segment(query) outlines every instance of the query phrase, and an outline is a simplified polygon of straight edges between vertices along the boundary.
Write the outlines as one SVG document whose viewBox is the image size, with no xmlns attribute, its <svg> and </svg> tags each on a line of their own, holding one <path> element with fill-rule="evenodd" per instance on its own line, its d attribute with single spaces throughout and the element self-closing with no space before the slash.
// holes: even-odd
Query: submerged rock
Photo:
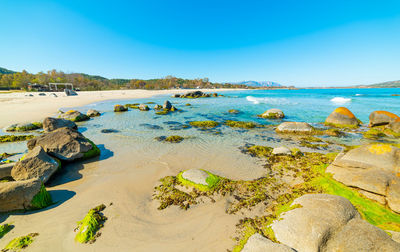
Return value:
<svg viewBox="0 0 400 252">
<path fill-rule="evenodd" d="M 54 131 L 42 135 L 28 141 L 27 145 L 29 150 L 31 150 L 37 146 L 41 146 L 48 154 L 62 160 L 67 161 L 72 161 L 78 159 L 84 158 L 88 158 L 99 155 L 100 152 L 96 145 L 86 138 L 80 133 L 74 130 L 67 128 L 61 128 Z"/>
<path fill-rule="evenodd" d="M 371 127 L 383 125 L 386 125 L 393 122 L 400 122 L 400 117 L 395 114 L 392 113 L 387 111 L 375 111 L 371 113 L 369 117 L 370 122 L 369 125 Z"/>
<path fill-rule="evenodd" d="M 281 243 L 289 246 L 297 251 L 400 251 L 400 244 L 393 241 L 385 232 L 361 219 L 360 215 L 353 205 L 346 199 L 340 196 L 324 194 L 308 194 L 296 199 L 292 205 L 293 209 L 282 214 L 279 219 L 272 223 L 271 227 L 277 240 Z M 348 241 L 343 240 L 348 238 Z"/>
<path fill-rule="evenodd" d="M 102 128 L 101 133 L 116 133 L 121 132 L 119 130 L 113 129 L 103 129 Z"/>
<path fill-rule="evenodd" d="M 325 124 L 329 126 L 342 127 L 356 127 L 360 125 L 359 121 L 350 110 L 345 107 L 341 107 L 337 108 L 329 115 L 325 121 Z"/>
<path fill-rule="evenodd" d="M 283 122 L 285 123 L 281 123 L 276 129 L 276 132 L 281 133 L 304 133 L 308 134 L 313 132 L 314 130 L 314 128 L 310 125 L 308 123 L 302 122 Z"/>
<path fill-rule="evenodd" d="M 242 252 L 296 252 L 293 249 L 283 244 L 275 243 L 273 242 L 269 239 L 257 233 L 256 233 L 249 238 L 241 251 Z"/>
<path fill-rule="evenodd" d="M 39 178 L 45 184 L 50 178 L 58 169 L 60 165 L 55 159 L 51 157 L 45 152 L 41 146 L 36 146 L 24 156 L 24 158 L 17 162 L 14 166 L 11 171 L 11 175 L 13 179 L 18 181 L 21 180 L 26 180 L 34 178 Z"/>
<path fill-rule="evenodd" d="M 240 111 L 235 109 L 232 109 L 228 110 L 228 113 L 233 114 L 239 114 L 240 112 Z"/>
<path fill-rule="evenodd" d="M 259 116 L 266 119 L 280 119 L 285 117 L 285 116 L 282 110 L 274 108 L 273 108 L 266 111 L 262 114 Z"/>
<path fill-rule="evenodd" d="M 61 118 L 75 122 L 85 121 L 90 119 L 91 118 L 86 115 L 81 113 L 81 112 L 73 110 L 71 110 L 61 114 L 59 117 Z"/>
<path fill-rule="evenodd" d="M 4 212 L 17 210 L 21 210 L 28 209 L 32 207 L 32 200 L 34 196 L 38 194 L 41 189 L 41 180 L 38 178 L 32 178 L 34 179 L 20 181 L 0 182 L 0 212 Z"/>
<path fill-rule="evenodd" d="M 373 144 L 369 145 L 365 145 L 338 156 L 334 162 L 325 171 L 333 174 L 333 178 L 348 186 L 359 188 L 363 194 L 367 197 L 382 203 L 387 201 L 388 205 L 393 211 L 400 212 L 400 179 L 398 175 L 400 164 L 400 149 L 388 144 Z"/>
<path fill-rule="evenodd" d="M 140 104 L 139 106 L 139 110 L 144 111 L 148 111 L 149 109 L 148 105 L 144 104 Z"/>
<path fill-rule="evenodd" d="M 43 124 L 43 128 L 44 132 L 50 132 L 56 130 L 56 129 L 65 127 L 77 130 L 77 125 L 72 121 L 64 119 L 48 117 L 44 119 Z"/>
<path fill-rule="evenodd" d="M 120 105 L 115 105 L 114 108 L 114 112 L 123 112 L 128 110 L 127 107 Z"/>
<path fill-rule="evenodd" d="M 88 110 L 86 115 L 90 117 L 96 117 L 101 115 L 99 111 L 92 109 L 90 109 Z"/>
</svg>

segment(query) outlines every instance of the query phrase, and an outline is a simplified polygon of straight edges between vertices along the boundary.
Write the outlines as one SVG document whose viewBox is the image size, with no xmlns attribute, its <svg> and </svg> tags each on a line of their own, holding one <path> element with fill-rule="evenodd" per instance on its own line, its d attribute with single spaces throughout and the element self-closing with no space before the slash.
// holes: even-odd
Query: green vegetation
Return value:
<svg viewBox="0 0 400 252">
<path fill-rule="evenodd" d="M 12 126 L 7 128 L 7 131 L 14 132 L 14 131 L 19 132 L 31 131 L 36 130 L 42 128 L 42 123 L 40 122 L 36 122 L 32 123 L 28 123 L 28 124 Z"/>
<path fill-rule="evenodd" d="M 31 139 L 35 137 L 34 135 L 2 135 L 4 136 L 0 136 L 0 143 L 4 142 L 8 142 L 25 141 Z"/>
<path fill-rule="evenodd" d="M 373 139 L 378 139 L 384 137 L 391 137 L 398 138 L 400 137 L 400 133 L 396 133 L 390 129 L 389 129 L 384 126 L 376 126 L 372 128 L 371 128 L 367 131 L 362 133 L 364 137 L 364 138 Z"/>
<path fill-rule="evenodd" d="M 155 112 L 156 115 L 165 115 L 169 114 L 169 110 L 165 109 L 163 109 L 163 110 Z"/>
<path fill-rule="evenodd" d="M 208 191 L 214 188 L 219 183 L 220 179 L 218 176 L 211 173 L 207 171 L 204 171 L 209 175 L 206 179 L 206 181 L 207 185 L 199 184 L 197 184 L 193 182 L 182 177 L 182 173 L 185 171 L 181 172 L 177 175 L 178 180 L 182 185 L 187 186 L 194 187 L 199 190 L 202 191 Z"/>
<path fill-rule="evenodd" d="M 176 135 L 171 136 L 167 137 L 166 137 L 164 141 L 170 142 L 173 143 L 178 143 L 184 140 L 184 138 L 180 136 Z"/>
<path fill-rule="evenodd" d="M 326 143 L 320 144 L 314 144 L 316 143 L 309 142 L 305 140 L 301 140 L 300 143 L 301 146 L 313 149 L 325 149 L 330 145 Z"/>
<path fill-rule="evenodd" d="M 88 151 L 84 153 L 82 158 L 83 160 L 98 156 L 101 154 L 100 150 L 91 140 L 87 139 L 87 140 L 92 146 L 92 148 Z"/>
<path fill-rule="evenodd" d="M 327 126 L 335 128 L 344 129 L 355 129 L 359 127 L 359 125 L 350 125 L 340 124 L 326 123 L 325 121 L 324 125 Z"/>
<path fill-rule="evenodd" d="M 191 104 L 190 103 L 186 103 L 185 106 L 191 106 Z"/>
<path fill-rule="evenodd" d="M 47 191 L 44 185 L 42 183 L 40 191 L 34 196 L 31 202 L 31 208 L 34 209 L 41 209 L 53 204 L 53 202 L 51 196 Z"/>
<path fill-rule="evenodd" d="M 226 125 L 230 127 L 242 128 L 251 129 L 249 128 L 254 128 L 259 126 L 261 126 L 253 122 L 250 122 L 236 121 L 229 120 L 225 122 Z"/>
<path fill-rule="evenodd" d="M 190 125 L 194 127 L 203 128 L 214 128 L 220 125 L 218 122 L 214 121 L 192 121 L 188 123 L 190 124 Z"/>
<path fill-rule="evenodd" d="M 39 235 L 38 233 L 30 233 L 28 235 L 16 238 L 9 242 L 7 246 L 1 251 L 4 252 L 8 252 L 6 251 L 14 252 L 19 251 L 29 246 L 34 240 L 33 238 Z"/>
<path fill-rule="evenodd" d="M 132 104 L 125 104 L 124 107 L 126 108 L 139 109 L 139 105 L 141 105 L 139 103 L 136 103 Z"/>
<path fill-rule="evenodd" d="M 268 157 L 271 155 L 273 148 L 266 146 L 262 146 L 255 145 L 248 147 L 244 149 L 244 152 L 250 154 L 251 156 L 258 157 Z"/>
<path fill-rule="evenodd" d="M 0 224 L 0 239 L 11 230 L 13 229 L 13 226 L 8 224 Z"/>
<path fill-rule="evenodd" d="M 236 114 L 240 113 L 240 111 L 235 109 L 231 109 L 227 111 L 229 112 L 227 113 Z"/>
<path fill-rule="evenodd" d="M 104 222 L 108 219 L 102 214 L 102 211 L 107 207 L 103 204 L 102 204 L 90 210 L 83 220 L 77 222 L 78 226 L 76 229 L 78 232 L 76 235 L 75 240 L 81 243 L 86 243 L 88 242 L 93 243 L 100 234 L 98 231 L 104 226 Z"/>
</svg>

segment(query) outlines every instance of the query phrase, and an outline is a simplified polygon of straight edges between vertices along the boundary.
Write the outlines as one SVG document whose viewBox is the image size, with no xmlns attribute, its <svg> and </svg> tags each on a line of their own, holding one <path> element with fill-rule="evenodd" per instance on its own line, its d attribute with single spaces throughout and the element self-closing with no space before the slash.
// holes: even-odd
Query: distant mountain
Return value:
<svg viewBox="0 0 400 252">
<path fill-rule="evenodd" d="M 0 74 L 12 74 L 16 72 L 7 69 L 5 68 L 1 68 L 0 66 Z"/>
<path fill-rule="evenodd" d="M 240 82 L 236 82 L 231 84 L 244 85 L 252 87 L 280 87 L 282 86 L 278 83 L 270 81 L 244 81 Z"/>
<path fill-rule="evenodd" d="M 398 81 L 391 81 L 380 83 L 370 85 L 366 85 L 369 87 L 384 88 L 400 88 L 400 80 L 396 80 Z"/>
</svg>

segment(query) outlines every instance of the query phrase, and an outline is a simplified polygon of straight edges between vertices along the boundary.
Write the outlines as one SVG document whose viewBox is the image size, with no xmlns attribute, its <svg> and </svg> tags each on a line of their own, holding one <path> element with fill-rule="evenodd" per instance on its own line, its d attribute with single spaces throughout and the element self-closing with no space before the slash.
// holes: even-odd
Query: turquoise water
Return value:
<svg viewBox="0 0 400 252">
<path fill-rule="evenodd" d="M 321 127 L 320 123 L 337 107 L 344 106 L 348 108 L 367 125 L 369 114 L 375 110 L 386 110 L 400 115 L 400 96 L 390 96 L 400 93 L 400 89 L 305 89 L 303 90 L 253 90 L 220 92 L 226 97 L 192 99 L 172 98 L 168 95 L 142 99 L 116 100 L 99 102 L 75 109 L 85 113 L 90 107 L 100 111 L 103 115 L 86 122 L 79 123 L 80 131 L 97 144 L 108 143 L 115 148 L 121 146 L 130 148 L 132 146 L 151 149 L 173 148 L 162 144 L 153 139 L 157 136 L 179 135 L 189 138 L 182 143 L 188 148 L 202 147 L 204 149 L 217 146 L 236 149 L 247 143 L 268 145 L 272 146 L 281 145 L 296 146 L 291 140 L 278 137 L 271 128 L 263 128 L 248 130 L 230 128 L 226 126 L 221 126 L 212 131 L 202 131 L 191 127 L 184 129 L 181 125 L 187 125 L 189 121 L 202 120 L 214 120 L 220 122 L 227 120 L 234 120 L 251 121 L 266 125 L 276 125 L 283 121 L 302 121 L 311 123 L 315 126 Z M 151 110 L 146 112 L 131 109 L 127 112 L 113 113 L 114 104 L 140 103 L 153 102 L 161 105 L 166 99 L 181 111 L 164 115 L 155 115 L 153 108 L 155 104 L 149 104 Z M 278 108 L 284 111 L 286 118 L 282 120 L 265 120 L 255 116 L 270 108 Z M 0 144 L 0 152 L 24 152 L 27 146 L 23 141 L 19 143 Z M 357 134 L 351 134 L 339 141 L 359 141 L 362 137 Z M 101 133 L 101 129 L 115 129 L 120 132 L 107 134 Z M 242 112 L 236 115 L 227 113 L 228 109 L 236 109 Z M 193 105 L 185 106 L 186 102 Z"/>
</svg>

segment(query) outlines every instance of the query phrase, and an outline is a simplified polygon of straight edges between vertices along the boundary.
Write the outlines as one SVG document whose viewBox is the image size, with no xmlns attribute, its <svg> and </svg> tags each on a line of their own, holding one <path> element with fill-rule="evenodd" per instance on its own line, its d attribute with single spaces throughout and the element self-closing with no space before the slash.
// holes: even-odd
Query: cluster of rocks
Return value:
<svg viewBox="0 0 400 252">
<path fill-rule="evenodd" d="M 242 251 L 250 251 L 254 252 L 263 251 L 291 252 L 298 251 L 387 251 L 400 251 L 400 243 L 394 242 L 387 233 L 363 220 L 358 212 L 349 200 L 339 196 L 324 194 L 307 194 L 298 198 L 292 203 L 293 209 L 281 214 L 270 226 L 274 234 L 275 238 L 279 243 L 275 243 L 259 234 L 255 234 L 249 238 Z"/>
<path fill-rule="evenodd" d="M 0 166 L 0 179 L 7 178 L 7 182 L 0 182 L 0 212 L 10 211 L 24 209 L 28 209 L 32 207 L 32 198 L 40 192 L 42 183 L 46 183 L 61 167 L 61 161 L 65 161 L 69 162 L 93 157 L 99 155 L 100 151 L 96 145 L 77 131 L 77 127 L 75 123 L 66 119 L 54 118 L 46 118 L 43 122 L 45 133 L 27 142 L 28 153 L 15 163 L 11 163 Z"/>
<path fill-rule="evenodd" d="M 193 92 L 188 92 L 184 94 L 176 94 L 171 97 L 176 98 L 201 98 L 216 97 L 221 96 L 216 93 L 212 93 L 212 94 L 205 93 L 201 91 L 191 91 Z"/>
</svg>

